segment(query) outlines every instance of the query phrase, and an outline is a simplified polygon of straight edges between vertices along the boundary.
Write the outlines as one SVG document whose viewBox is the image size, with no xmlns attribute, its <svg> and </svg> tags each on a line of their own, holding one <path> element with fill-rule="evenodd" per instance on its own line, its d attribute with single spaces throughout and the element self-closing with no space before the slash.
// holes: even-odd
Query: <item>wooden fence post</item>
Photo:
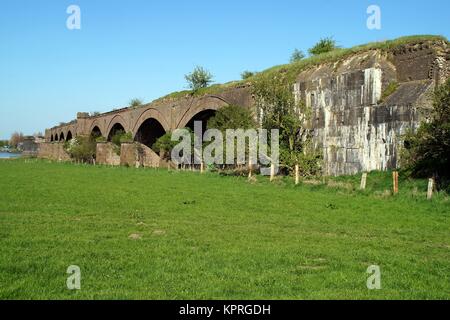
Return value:
<svg viewBox="0 0 450 320">
<path fill-rule="evenodd" d="M 398 178 L 399 176 L 398 177 L 398 173 L 399 172 L 395 171 L 393 173 L 393 191 L 394 195 L 398 194 L 399 190 Z"/>
<path fill-rule="evenodd" d="M 433 196 L 434 184 L 434 180 L 435 179 L 431 178 L 430 177 L 428 185 L 427 198 L 429 200 L 431 200 Z"/>
<path fill-rule="evenodd" d="M 271 168 L 270 179 L 271 183 L 275 178 L 275 164 L 271 164 Z"/>
<path fill-rule="evenodd" d="M 367 173 L 363 173 L 362 175 L 360 187 L 361 190 L 365 190 L 366 188 L 367 177 Z"/>
<path fill-rule="evenodd" d="M 297 163 L 295 166 L 295 185 L 298 185 L 299 183 L 299 166 Z"/>
</svg>

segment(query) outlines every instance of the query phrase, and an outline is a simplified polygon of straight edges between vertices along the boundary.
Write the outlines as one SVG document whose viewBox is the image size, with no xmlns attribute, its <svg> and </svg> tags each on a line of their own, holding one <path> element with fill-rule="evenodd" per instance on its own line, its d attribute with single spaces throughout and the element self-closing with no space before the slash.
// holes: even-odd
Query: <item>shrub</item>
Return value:
<svg viewBox="0 0 450 320">
<path fill-rule="evenodd" d="M 299 61 L 305 58 L 305 54 L 301 51 L 297 49 L 295 49 L 291 56 L 290 61 L 292 63 L 294 63 Z"/>
<path fill-rule="evenodd" d="M 333 38 L 329 37 L 321 39 L 315 46 L 314 46 L 307 51 L 313 56 L 319 55 L 325 53 L 330 52 L 339 48 L 336 44 L 336 42 Z"/>
<path fill-rule="evenodd" d="M 172 132 L 168 132 L 164 134 L 164 135 L 157 139 L 157 141 L 153 144 L 152 148 L 155 152 L 160 154 L 164 154 L 165 158 L 170 158 L 170 154 L 172 150 L 177 144 L 179 142 L 173 141 L 171 140 L 172 136 Z"/>
<path fill-rule="evenodd" d="M 436 90 L 433 97 L 433 108 L 426 122 L 423 122 L 416 133 L 411 132 L 405 135 L 404 141 L 405 147 L 401 157 L 402 164 L 413 176 L 426 178 L 433 177 L 435 178 L 438 188 L 447 188 L 450 184 L 450 88 L 450 79 Z"/>
<path fill-rule="evenodd" d="M 214 116 L 215 117 L 210 118 L 206 126 L 210 129 L 217 129 L 224 133 L 225 133 L 226 129 L 248 129 L 256 127 L 256 123 L 252 114 L 249 110 L 243 107 L 238 106 L 234 105 L 229 105 L 218 110 Z"/>
<path fill-rule="evenodd" d="M 213 78 L 212 74 L 207 70 L 202 67 L 198 66 L 197 66 L 192 72 L 186 75 L 185 76 L 186 82 L 187 80 L 189 86 L 192 90 L 196 91 L 202 88 L 208 87 L 212 82 L 212 78 Z"/>
<path fill-rule="evenodd" d="M 96 143 L 94 139 L 90 136 L 77 136 L 69 141 L 65 142 L 64 147 L 67 152 L 71 158 L 78 161 L 92 163 L 95 158 L 96 152 Z"/>
<path fill-rule="evenodd" d="M 245 71 L 241 73 L 241 76 L 242 80 L 246 80 L 250 78 L 255 75 L 255 73 L 250 71 Z"/>
<path fill-rule="evenodd" d="M 113 147 L 114 152 L 118 155 L 120 155 L 121 149 L 121 144 L 124 143 L 128 143 L 133 141 L 133 137 L 131 132 L 127 133 L 126 134 L 123 130 L 119 130 L 112 136 L 111 140 Z"/>
<path fill-rule="evenodd" d="M 298 164 L 303 175 L 315 175 L 320 174 L 321 161 L 322 155 L 313 148 L 312 139 L 312 131 L 308 125 L 311 115 L 311 110 L 308 110 L 302 101 L 297 101 L 292 92 L 288 77 L 275 77 L 265 76 L 258 78 L 253 87 L 256 106 L 260 117 L 259 121 L 264 129 L 279 129 L 280 135 L 280 163 L 283 170 L 286 173 L 292 172 L 296 164 Z"/>
<path fill-rule="evenodd" d="M 130 100 L 129 107 L 132 108 L 136 108 L 142 105 L 143 105 L 143 104 L 142 100 L 141 100 L 137 98 Z"/>
</svg>

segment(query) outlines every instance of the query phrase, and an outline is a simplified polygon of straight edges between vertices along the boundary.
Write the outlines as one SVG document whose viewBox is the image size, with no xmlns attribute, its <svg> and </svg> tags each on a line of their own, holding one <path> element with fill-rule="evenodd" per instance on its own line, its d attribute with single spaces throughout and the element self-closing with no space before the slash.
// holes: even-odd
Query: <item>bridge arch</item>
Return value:
<svg viewBox="0 0 450 320">
<path fill-rule="evenodd" d="M 117 115 L 112 118 L 107 127 L 107 128 L 106 132 L 108 141 L 110 141 L 114 134 L 121 130 L 121 131 L 126 132 L 127 132 L 128 127 L 126 126 L 126 122 L 122 116 L 121 115 Z"/>
<path fill-rule="evenodd" d="M 61 132 L 59 136 L 59 141 L 64 141 L 65 139 L 64 132 Z"/>
<path fill-rule="evenodd" d="M 219 97 L 213 96 L 208 96 L 203 98 L 196 104 L 190 107 L 183 115 L 177 125 L 177 128 L 182 128 L 187 127 L 191 125 L 193 126 L 193 122 L 197 120 L 203 122 L 204 126 L 208 119 L 214 116 L 215 112 L 221 108 L 230 105 L 225 100 Z"/>
<path fill-rule="evenodd" d="M 71 132 L 70 129 L 67 133 L 66 137 L 66 141 L 68 141 L 72 140 L 73 137 Z"/>
<path fill-rule="evenodd" d="M 89 134 L 94 137 L 100 137 L 102 136 L 106 138 L 105 134 L 109 133 L 105 130 L 105 129 L 103 125 L 101 123 L 105 121 L 99 121 L 97 118 L 91 125 L 89 130 Z"/>
<path fill-rule="evenodd" d="M 101 129 L 100 130 L 99 126 L 95 125 L 94 126 L 90 131 L 90 133 L 91 137 L 96 138 L 102 137 L 103 135 Z"/>
<path fill-rule="evenodd" d="M 54 141 L 54 137 L 52 133 L 50 137 L 50 142 L 53 142 Z"/>
<path fill-rule="evenodd" d="M 166 133 L 166 129 L 164 127 L 157 119 L 153 118 L 148 118 L 144 120 L 138 128 L 134 136 L 134 140 L 143 144 L 152 149 L 153 144 L 162 136 Z"/>
<path fill-rule="evenodd" d="M 107 139 L 109 141 L 111 141 L 114 136 L 115 135 L 119 132 L 127 133 L 126 132 L 125 127 L 119 122 L 118 122 L 114 124 L 109 131 Z"/>
<path fill-rule="evenodd" d="M 158 121 L 159 123 L 164 129 L 166 131 L 170 130 L 170 125 L 161 112 L 156 109 L 152 108 L 150 108 L 142 113 L 139 117 L 135 124 L 133 128 L 133 132 L 134 136 L 136 134 L 138 129 L 142 126 L 143 122 L 147 120 L 148 119 L 152 118 Z"/>
</svg>

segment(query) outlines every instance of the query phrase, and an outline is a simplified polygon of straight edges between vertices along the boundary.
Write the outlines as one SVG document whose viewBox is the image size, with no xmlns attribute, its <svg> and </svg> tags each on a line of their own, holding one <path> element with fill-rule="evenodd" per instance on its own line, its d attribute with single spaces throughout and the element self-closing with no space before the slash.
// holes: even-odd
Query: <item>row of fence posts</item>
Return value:
<svg viewBox="0 0 450 320">
<path fill-rule="evenodd" d="M 399 175 L 398 171 L 394 171 L 392 175 L 393 175 L 393 194 L 396 195 L 399 193 Z M 428 200 L 431 200 L 433 196 L 433 192 L 435 187 L 435 182 L 433 178 L 430 178 L 428 182 L 427 197 Z M 363 173 L 361 179 L 360 189 L 363 190 L 367 189 L 366 188 L 367 180 L 368 173 Z"/>
<path fill-rule="evenodd" d="M 396 195 L 399 193 L 399 175 L 398 171 L 393 171 L 393 194 Z M 435 183 L 433 178 L 430 178 L 428 183 L 427 198 L 428 200 L 432 200 Z M 363 173 L 361 179 L 360 190 L 365 190 L 367 185 L 367 181 L 368 173 Z M 294 170 L 295 184 L 297 186 L 300 182 L 300 178 L 299 165 L 296 165 Z M 270 182 L 274 181 L 275 177 L 275 165 L 272 163 L 270 173 Z M 249 161 L 248 168 L 248 179 L 250 180 L 253 175 L 253 166 Z M 200 165 L 200 172 L 204 174 L 205 170 L 204 163 L 202 162 Z M 194 170 L 192 165 L 190 170 Z"/>
</svg>

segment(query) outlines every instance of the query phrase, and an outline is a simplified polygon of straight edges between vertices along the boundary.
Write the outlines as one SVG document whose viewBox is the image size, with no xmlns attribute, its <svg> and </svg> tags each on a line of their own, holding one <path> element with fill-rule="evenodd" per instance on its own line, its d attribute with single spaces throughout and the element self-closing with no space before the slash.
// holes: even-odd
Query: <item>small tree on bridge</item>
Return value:
<svg viewBox="0 0 450 320">
<path fill-rule="evenodd" d="M 187 80 L 189 86 L 192 90 L 196 91 L 202 88 L 209 86 L 212 82 L 213 77 L 211 73 L 207 70 L 202 67 L 198 66 L 197 66 L 192 72 L 186 75 L 185 76 L 186 82 Z"/>
</svg>

